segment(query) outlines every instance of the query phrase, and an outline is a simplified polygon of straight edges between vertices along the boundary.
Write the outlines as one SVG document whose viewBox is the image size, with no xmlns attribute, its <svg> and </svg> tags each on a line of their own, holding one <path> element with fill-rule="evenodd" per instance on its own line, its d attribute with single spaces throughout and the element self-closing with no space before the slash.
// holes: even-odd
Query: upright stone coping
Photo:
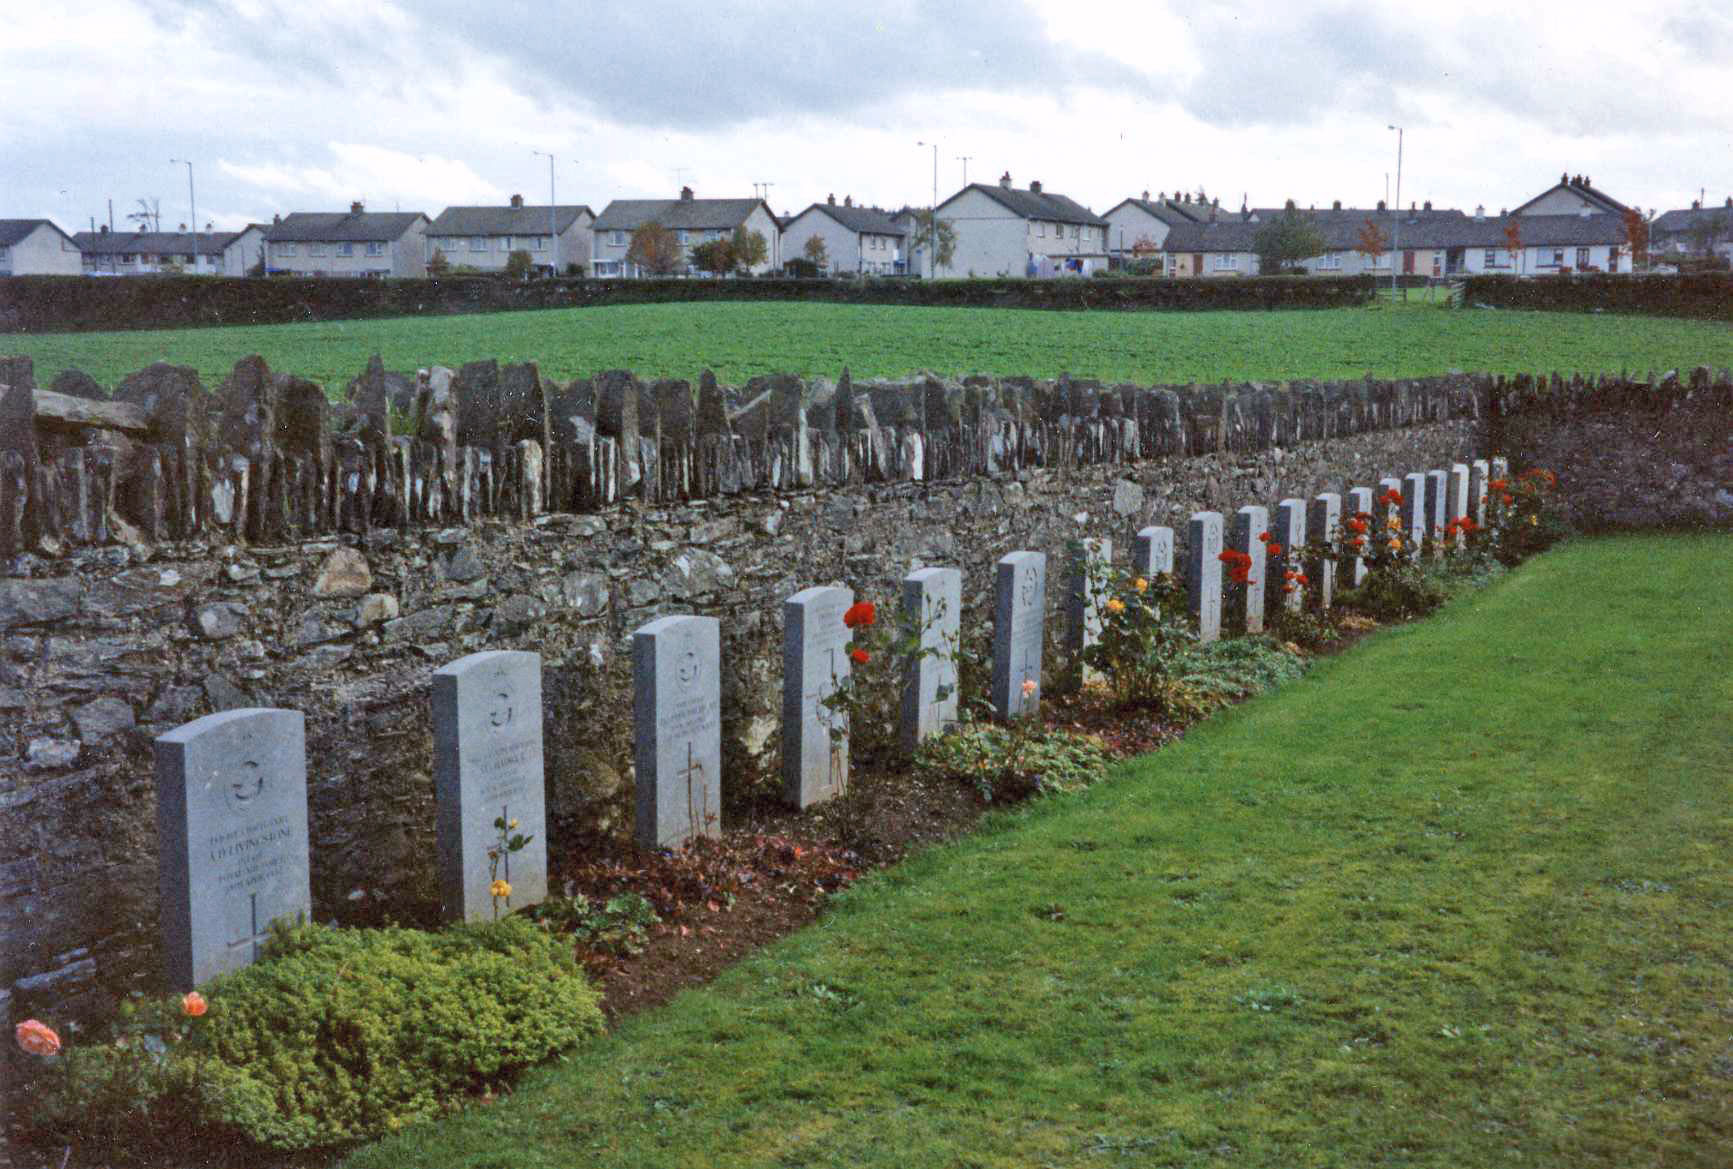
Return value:
<svg viewBox="0 0 1733 1169">
<path fill-rule="evenodd" d="M 1238 509 L 1230 520 L 1226 540 L 1229 549 L 1246 554 L 1250 558 L 1249 583 L 1240 584 L 1227 579 L 1224 583 L 1224 606 L 1227 613 L 1242 623 L 1246 634 L 1263 632 L 1267 574 L 1266 541 L 1259 538 L 1269 532 L 1268 509 L 1259 505 L 1247 505 Z"/>
<path fill-rule="evenodd" d="M 1308 506 L 1307 526 L 1312 538 L 1319 547 L 1328 549 L 1340 535 L 1342 519 L 1342 497 L 1337 493 L 1325 492 L 1314 496 Z M 1336 584 L 1337 561 L 1327 550 L 1309 561 L 1307 571 L 1311 579 L 1310 595 L 1316 607 L 1325 611 L 1332 606 Z"/>
<path fill-rule="evenodd" d="M 1204 511 L 1193 513 L 1188 522 L 1187 584 L 1189 612 L 1198 623 L 1200 641 L 1206 643 L 1218 640 L 1221 634 L 1222 593 L 1222 564 L 1219 558 L 1223 548 L 1223 518 L 1219 512 Z"/>
<path fill-rule="evenodd" d="M 1302 552 L 1307 536 L 1307 505 L 1305 500 L 1290 497 L 1277 504 L 1271 540 L 1281 545 L 1281 554 L 1270 558 L 1268 573 L 1270 580 L 1267 596 L 1280 597 L 1282 606 L 1290 612 L 1300 612 L 1306 596 L 1303 587 L 1286 579 L 1286 572 L 1304 572 L 1304 558 Z"/>
<path fill-rule="evenodd" d="M 1477 459 L 1470 462 L 1470 475 L 1468 491 L 1470 512 L 1476 525 L 1485 525 L 1487 518 L 1487 501 L 1489 493 L 1488 483 L 1491 477 L 1489 460 Z"/>
<path fill-rule="evenodd" d="M 1000 558 L 996 564 L 992 688 L 992 703 L 998 716 L 1006 721 L 1032 713 L 1040 702 L 1046 574 L 1046 554 L 1022 549 Z M 1025 694 L 1025 684 L 1031 682 L 1035 685 Z"/>
<path fill-rule="evenodd" d="M 1346 507 L 1349 514 L 1356 516 L 1362 513 L 1369 517 L 1367 521 L 1369 531 L 1363 534 L 1368 546 L 1372 540 L 1385 538 L 1378 513 L 1374 508 L 1374 489 L 1367 487 L 1354 487 L 1349 490 Z M 1347 587 L 1358 587 L 1363 581 L 1368 572 L 1363 555 L 1351 554 L 1343 558 L 1347 577 Z"/>
<path fill-rule="evenodd" d="M 303 922 L 311 916 L 311 902 L 304 716 L 296 710 L 244 708 L 207 715 L 158 737 L 154 743 L 162 939 L 168 983 L 185 991 L 255 961 L 273 921 Z"/>
<path fill-rule="evenodd" d="M 436 670 L 431 681 L 438 858 L 442 913 L 447 921 L 488 920 L 507 911 L 539 903 L 547 896 L 547 851 L 541 657 L 527 651 L 486 651 L 467 655 Z M 529 842 L 516 853 L 502 849 L 500 819 L 506 822 L 505 836 L 525 836 Z M 496 877 L 509 883 L 511 892 L 496 903 L 489 886 Z M 488 853 L 497 849 L 503 852 L 496 865 Z"/>
<path fill-rule="evenodd" d="M 1466 464 L 1459 463 L 1451 465 L 1446 491 L 1445 519 L 1447 524 L 1454 523 L 1467 517 L 1469 508 L 1469 489 L 1470 469 Z M 1453 541 L 1453 547 L 1460 549 L 1466 547 L 1467 536 L 1458 528 Z"/>
<path fill-rule="evenodd" d="M 1081 664 L 1082 652 L 1099 640 L 1103 620 L 1102 614 L 1109 588 L 1107 579 L 1112 557 L 1112 541 L 1100 538 L 1081 538 L 1069 542 L 1067 548 L 1067 589 L 1065 601 L 1066 623 L 1066 648 L 1072 662 L 1077 664 L 1079 678 L 1086 683 L 1100 678 L 1100 672 Z"/>
<path fill-rule="evenodd" d="M 1429 512 L 1427 497 L 1427 475 L 1422 472 L 1413 472 L 1406 475 L 1403 487 L 1403 503 L 1401 509 L 1402 528 L 1406 538 L 1414 543 L 1410 559 L 1419 559 L 1421 547 L 1426 537 Z"/>
<path fill-rule="evenodd" d="M 1174 532 L 1169 526 L 1148 526 L 1138 532 L 1133 540 L 1132 567 L 1134 575 L 1149 578 L 1165 573 L 1172 574 L 1174 566 Z"/>
<path fill-rule="evenodd" d="M 911 750 L 925 738 L 945 732 L 958 721 L 959 701 L 956 654 L 959 649 L 962 573 L 956 568 L 929 567 L 916 570 L 904 577 L 901 601 L 903 618 L 918 640 L 918 649 L 905 660 L 900 724 L 901 742 Z"/>
<path fill-rule="evenodd" d="M 850 632 L 843 617 L 854 601 L 854 592 L 846 587 L 818 586 L 802 590 L 784 602 L 782 757 L 784 799 L 793 807 L 802 808 L 837 797 L 847 789 L 849 762 L 847 728 L 844 716 L 824 705 L 824 700 L 851 676 Z"/>
<path fill-rule="evenodd" d="M 1450 474 L 1444 469 L 1435 469 L 1427 472 L 1427 512 L 1428 534 L 1434 541 L 1434 556 L 1443 556 L 1442 538 L 1447 514 L 1447 498 Z"/>
<path fill-rule="evenodd" d="M 717 618 L 674 614 L 651 621 L 633 633 L 634 721 L 636 780 L 636 839 L 644 848 L 678 848 L 697 836 L 721 836 L 721 779 L 720 638 Z"/>
</svg>

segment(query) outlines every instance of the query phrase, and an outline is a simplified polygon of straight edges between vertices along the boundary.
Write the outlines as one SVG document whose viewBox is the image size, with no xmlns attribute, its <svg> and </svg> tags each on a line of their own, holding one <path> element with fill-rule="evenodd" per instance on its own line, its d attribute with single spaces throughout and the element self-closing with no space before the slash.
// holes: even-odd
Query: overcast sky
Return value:
<svg viewBox="0 0 1733 1169">
<path fill-rule="evenodd" d="M 822 0 L 557 3 L 522 0 L 76 0 L 71 6 L 0 0 L 0 217 L 50 217 L 69 232 L 106 219 L 111 198 L 117 228 L 145 196 L 158 198 L 165 229 L 189 220 L 187 171 L 170 158 L 193 161 L 198 219 L 223 230 L 292 210 L 440 210 L 449 205 L 547 199 L 551 151 L 559 201 L 602 206 L 615 197 L 672 197 L 684 181 L 705 197 L 749 196 L 765 182 L 773 209 L 795 211 L 832 193 L 890 207 L 931 199 L 936 140 L 940 200 L 970 180 L 1035 179 L 1100 211 L 1140 191 L 1205 190 L 1224 204 L 1374 205 L 1396 181 L 1397 123 L 1405 128 L 1401 199 L 1493 211 L 1522 202 L 1571 171 L 1624 202 L 1661 210 L 1733 194 L 1733 1 L 1454 0 L 1430 5 L 1137 0 L 1119 5 L 1057 0 L 881 0 L 867 7 Z"/>
</svg>

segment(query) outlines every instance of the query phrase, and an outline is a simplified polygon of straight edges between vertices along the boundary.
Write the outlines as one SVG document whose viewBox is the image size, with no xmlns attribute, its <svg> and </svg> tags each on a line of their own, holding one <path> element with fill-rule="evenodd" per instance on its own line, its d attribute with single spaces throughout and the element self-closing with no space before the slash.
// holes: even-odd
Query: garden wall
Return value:
<svg viewBox="0 0 1733 1169">
<path fill-rule="evenodd" d="M 562 386 L 541 383 L 532 367 L 469 366 L 449 382 L 436 370 L 406 407 L 415 435 L 384 435 L 381 371 L 360 378 L 352 405 L 335 408 L 250 358 L 209 398 L 188 372 L 154 366 L 85 418 L 58 395 L 34 394 L 37 482 L 62 487 L 56 522 L 35 518 L 20 479 L 0 475 L 0 511 L 21 518 L 0 590 L 0 950 L 0 999 L 17 1019 L 29 1013 L 100 1014 L 125 990 L 160 987 L 151 739 L 199 714 L 244 705 L 277 705 L 307 713 L 315 912 L 321 920 L 432 922 L 437 910 L 428 679 L 436 667 L 475 649 L 531 649 L 543 655 L 551 852 L 555 857 L 631 829 L 629 633 L 665 612 L 700 612 L 722 618 L 726 816 L 776 785 L 781 601 L 802 587 L 835 580 L 884 601 L 911 567 L 939 563 L 963 568 L 966 636 L 982 637 L 995 558 L 1019 547 L 1059 554 L 1078 535 L 1110 537 L 1121 565 L 1133 531 L 1152 522 L 1182 530 L 1189 513 L 1333 490 L 1489 454 L 1489 435 L 1529 433 L 1527 416 L 1550 418 L 1584 396 L 1466 375 L 1398 382 L 1146 388 L 1015 379 L 861 385 L 777 378 L 739 388 L 640 383 L 624 372 Z M 1733 378 L 1604 387 L 1654 416 L 1654 402 L 1733 403 Z M 17 391 L 0 395 L 0 424 L 21 408 Z M 1055 571 L 1047 598 L 1054 630 L 1062 576 Z M 13 359 L 0 376 L 25 385 L 28 368 Z"/>
<path fill-rule="evenodd" d="M 1135 279 L 850 280 L 786 279 L 541 280 L 522 283 L 493 277 L 393 280 L 177 277 L 100 278 L 31 276 L 0 278 L 0 334 L 235 325 L 686 301 L 815 301 L 858 304 L 1049 309 L 1160 310 L 1331 308 L 1365 304 L 1373 297 L 1371 277 L 1288 277 L 1214 281 Z"/>
<path fill-rule="evenodd" d="M 1464 305 L 1516 309 L 1637 314 L 1733 320 L 1733 273 L 1708 273 L 1672 276 L 1593 274 L 1524 279 L 1507 276 L 1472 276 L 1465 281 Z"/>
</svg>

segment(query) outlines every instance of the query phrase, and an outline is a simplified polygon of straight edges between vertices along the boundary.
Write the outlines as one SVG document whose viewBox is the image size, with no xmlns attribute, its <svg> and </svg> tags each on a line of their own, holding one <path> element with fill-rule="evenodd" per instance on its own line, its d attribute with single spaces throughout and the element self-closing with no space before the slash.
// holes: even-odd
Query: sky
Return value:
<svg viewBox="0 0 1733 1169">
<path fill-rule="evenodd" d="M 1733 195 L 1733 0 L 1504 0 L 1414 4 L 1166 0 L 880 0 L 866 7 L 821 0 L 540 0 L 74 0 L 69 6 L 0 0 L 0 218 L 50 218 L 70 232 L 113 218 L 120 230 L 144 200 L 156 202 L 165 231 L 191 219 L 189 160 L 199 223 L 226 230 L 295 210 L 419 210 L 434 216 L 447 206 L 549 200 L 550 162 L 557 201 L 601 208 L 613 198 L 673 197 L 687 183 L 702 197 L 766 196 L 776 212 L 796 212 L 828 195 L 891 208 L 929 203 L 972 181 L 1032 180 L 1103 213 L 1128 195 L 1203 190 L 1225 206 L 1368 205 L 1395 193 L 1401 137 L 1401 201 L 1492 212 L 1524 202 L 1571 172 L 1625 203 L 1659 211 Z"/>
</svg>

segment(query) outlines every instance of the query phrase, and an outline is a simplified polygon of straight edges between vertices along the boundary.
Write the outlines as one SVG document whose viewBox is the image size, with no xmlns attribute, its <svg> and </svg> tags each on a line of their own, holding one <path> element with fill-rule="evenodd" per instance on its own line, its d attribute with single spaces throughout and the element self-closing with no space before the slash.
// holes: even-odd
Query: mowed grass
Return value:
<svg viewBox="0 0 1733 1169">
<path fill-rule="evenodd" d="M 1662 370 L 1706 364 L 1733 367 L 1733 330 L 1724 323 L 1601 315 L 1450 310 L 1419 301 L 1359 309 L 1271 312 L 1067 312 L 785 303 L 694 303 L 168 331 L 3 336 L 0 351 L 32 355 L 44 386 L 65 368 L 79 368 L 107 387 L 156 360 L 192 366 L 213 386 L 244 356 L 260 352 L 274 369 L 295 372 L 339 391 L 377 351 L 391 370 L 496 358 L 504 362 L 538 361 L 545 375 L 564 380 L 612 368 L 630 368 L 645 377 L 695 378 L 708 366 L 725 384 L 776 371 L 836 377 L 845 366 L 857 377 L 895 377 L 926 369 L 944 375 L 1081 376 L 1149 384 L 1199 381 L 1420 376 L 1456 369 L 1493 372 Z"/>
<path fill-rule="evenodd" d="M 1131 762 L 1091 792 L 998 814 L 979 833 L 861 882 L 823 921 L 532 1076 L 509 1098 L 358 1151 L 346 1164 L 363 1167 L 936 1166 L 1726 1166 L 1733 1156 L 1733 632 L 1721 604 L 1733 591 L 1733 538 L 1708 536 L 1585 541 L 1554 551 L 1424 623 L 1385 632 L 1280 691 L 1212 720 L 1169 749 Z"/>
</svg>

